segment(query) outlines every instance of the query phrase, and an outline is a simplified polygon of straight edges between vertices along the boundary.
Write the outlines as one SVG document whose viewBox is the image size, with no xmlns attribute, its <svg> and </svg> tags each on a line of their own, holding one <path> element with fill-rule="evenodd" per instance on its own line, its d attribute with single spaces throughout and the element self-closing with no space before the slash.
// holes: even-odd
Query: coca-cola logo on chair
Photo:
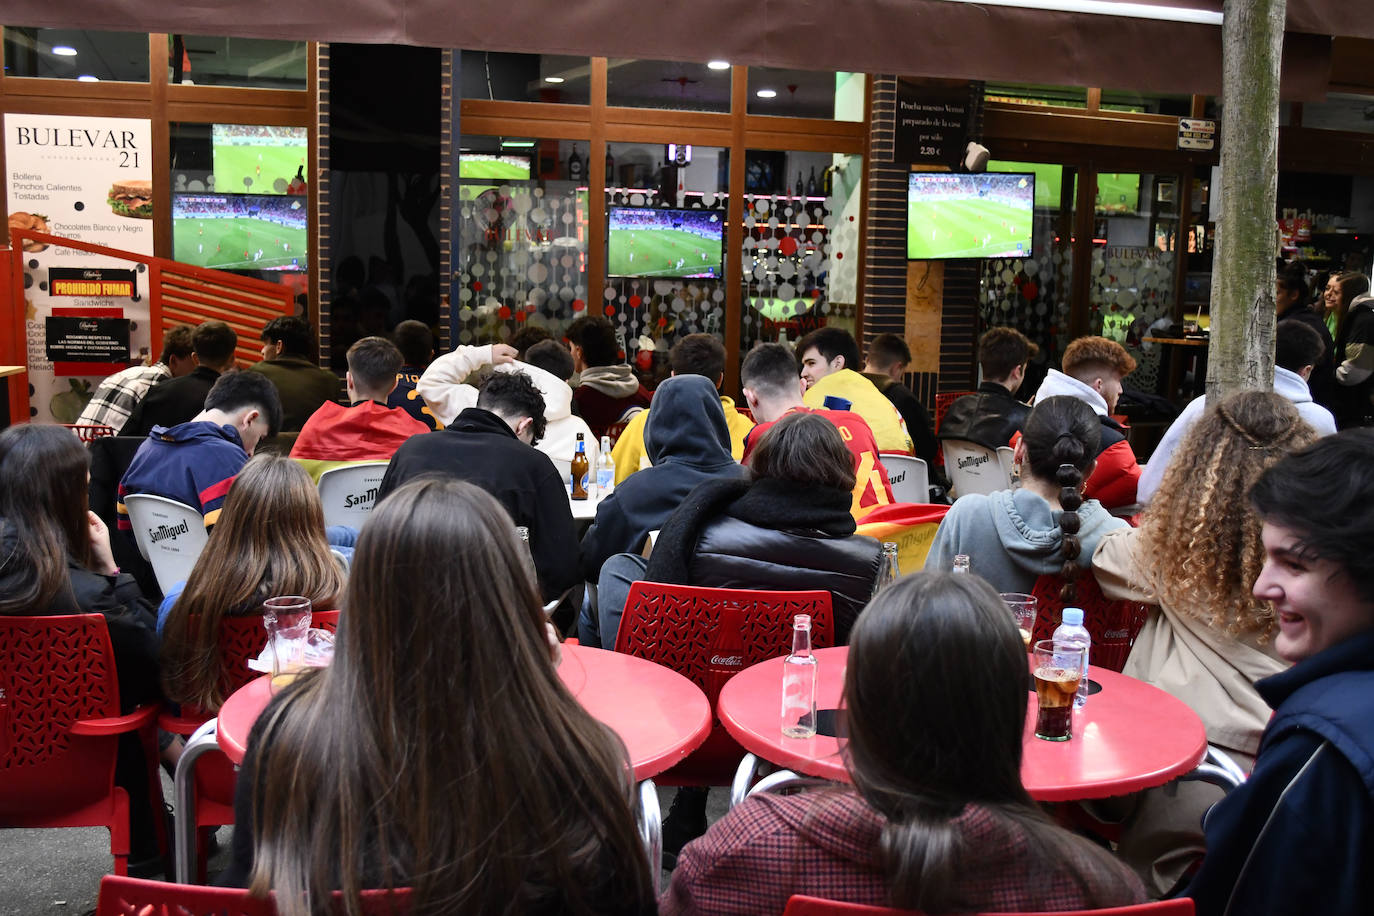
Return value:
<svg viewBox="0 0 1374 916">
<path fill-rule="evenodd" d="M 743 668 L 743 659 L 742 655 L 731 655 L 727 656 L 717 655 L 713 655 L 709 661 L 712 666 L 722 667 Z"/>
</svg>

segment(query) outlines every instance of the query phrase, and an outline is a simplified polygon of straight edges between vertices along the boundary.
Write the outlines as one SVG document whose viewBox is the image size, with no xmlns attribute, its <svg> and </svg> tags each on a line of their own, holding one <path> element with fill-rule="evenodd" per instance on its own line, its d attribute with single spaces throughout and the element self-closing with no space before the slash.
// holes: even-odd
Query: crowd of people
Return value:
<svg viewBox="0 0 1374 916">
<path fill-rule="evenodd" d="M 1374 432 L 1317 404 L 1308 386 L 1327 347 L 1309 319 L 1280 322 L 1275 387 L 1189 405 L 1142 472 L 1115 407 L 1135 362 L 1121 345 L 1097 336 L 1072 341 L 1029 405 L 1016 399 L 1035 346 L 1015 330 L 994 327 L 978 342 L 983 384 L 948 408 L 939 437 L 1014 451 L 1015 488 L 956 498 L 935 534 L 924 569 L 884 584 L 882 545 L 857 531 L 863 517 L 896 501 L 881 458 L 886 450 L 935 458 L 937 440 L 922 403 L 902 383 L 912 352 L 892 334 L 873 339 L 865 359 L 848 331 L 824 327 L 791 346 L 764 343 L 745 355 L 740 374 L 745 410 L 720 393 L 727 351 L 713 335 L 684 336 L 669 353 L 672 375 L 650 394 L 623 361 L 611 323 L 590 315 L 572 324 L 566 343 L 536 335 L 437 355 L 429 328 L 416 321 L 349 345 L 343 380 L 316 365 L 308 323 L 280 317 L 262 330 L 262 362 L 237 370 L 237 334 L 221 321 L 168 332 L 158 363 L 111 375 L 84 414 L 133 444 L 108 507 L 80 486 L 109 451 L 53 426 L 19 424 L 0 432 L 0 614 L 100 613 L 108 625 L 124 708 L 157 699 L 209 717 L 226 701 L 217 637 L 223 619 L 260 615 L 265 598 L 295 594 L 339 615 L 333 663 L 279 689 L 253 729 L 237 785 L 231 866 L 220 880 L 275 894 L 282 914 L 324 913 L 330 891 L 410 887 L 412 913 L 780 913 L 793 893 L 939 913 L 1103 908 L 1186 894 L 1204 915 L 1267 912 L 1365 913 L 1374 908 L 1374 831 L 1374 567 Z M 633 787 L 623 740 L 584 710 L 558 676 L 562 637 L 613 650 L 632 582 L 830 592 L 835 643 L 850 647 L 844 683 L 847 785 L 789 795 L 757 794 L 708 827 L 705 787 L 680 789 L 663 827 L 670 884 L 658 900 L 635 819 Z M 1150 605 L 1124 671 L 1173 695 L 1197 712 L 1210 741 L 1251 774 L 1231 793 L 1183 781 L 1090 805 L 1113 839 L 1094 842 L 1064 828 L 1032 800 L 1020 778 L 1028 703 L 1026 645 L 999 593 L 1030 592 L 1043 576 L 1057 578 L 1069 602 L 1090 579 L 1110 598 Z M 187 579 L 166 589 L 133 578 L 115 557 L 131 526 L 126 496 L 160 494 L 197 511 L 211 535 Z M 316 481 L 331 468 L 377 459 L 388 463 L 365 526 L 327 528 Z M 141 745 L 121 744 L 115 779 L 130 792 L 136 873 L 160 872 Z M 602 435 L 614 435 L 615 482 L 583 532 L 573 519 L 568 468 L 579 442 L 595 469 Z M 1363 384 L 1365 295 L 1337 308 L 1333 384 L 1355 391 Z M 164 733 L 159 752 L 173 766 L 182 744 Z M 959 554 L 972 557 L 973 576 L 949 573 Z"/>
</svg>

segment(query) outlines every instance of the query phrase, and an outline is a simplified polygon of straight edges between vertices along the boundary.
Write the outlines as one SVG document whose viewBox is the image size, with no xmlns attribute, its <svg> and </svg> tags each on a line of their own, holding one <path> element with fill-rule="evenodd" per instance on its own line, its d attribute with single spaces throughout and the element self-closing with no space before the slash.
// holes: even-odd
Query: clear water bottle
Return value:
<svg viewBox="0 0 1374 916">
<path fill-rule="evenodd" d="M 1077 694 L 1074 705 L 1079 708 L 1085 705 L 1088 691 L 1089 658 L 1091 639 L 1089 632 L 1083 625 L 1084 613 L 1081 608 L 1064 608 L 1061 619 L 1061 624 L 1053 633 L 1053 641 L 1057 644 L 1062 643 L 1084 647 L 1083 666 Z"/>
<path fill-rule="evenodd" d="M 894 542 L 882 542 L 882 559 L 873 594 L 875 595 L 881 590 L 897 581 L 901 574 L 898 561 L 898 545 Z"/>
<path fill-rule="evenodd" d="M 614 490 L 616 473 L 616 466 L 612 454 L 612 450 L 609 435 L 602 435 L 600 442 L 600 451 L 598 462 L 596 480 L 597 494 L 599 499 L 603 499 Z"/>
<path fill-rule="evenodd" d="M 793 649 L 784 660 L 781 709 L 782 735 L 791 738 L 810 738 L 815 736 L 817 715 L 816 697 L 818 661 L 812 653 L 810 635 L 811 615 L 799 614 L 794 617 Z"/>
<path fill-rule="evenodd" d="M 966 574 L 971 573 L 971 561 L 969 556 L 960 554 L 954 557 L 953 562 L 952 572 L 958 574 Z"/>
</svg>

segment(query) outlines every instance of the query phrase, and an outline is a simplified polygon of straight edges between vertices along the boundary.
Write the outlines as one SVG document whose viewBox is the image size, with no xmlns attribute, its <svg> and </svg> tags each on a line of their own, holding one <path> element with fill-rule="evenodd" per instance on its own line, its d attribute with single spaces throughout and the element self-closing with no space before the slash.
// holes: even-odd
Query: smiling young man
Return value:
<svg viewBox="0 0 1374 916">
<path fill-rule="evenodd" d="M 1264 521 L 1265 563 L 1252 592 L 1273 605 L 1279 628 L 1274 649 L 1294 667 L 1255 684 L 1275 713 L 1266 729 L 1251 777 L 1212 809 L 1205 823 L 1207 855 L 1187 891 L 1202 916 L 1260 913 L 1368 914 L 1374 908 L 1374 733 L 1374 550 L 1374 430 L 1353 430 L 1325 438 L 1273 465 L 1256 483 L 1250 499 Z"/>
</svg>

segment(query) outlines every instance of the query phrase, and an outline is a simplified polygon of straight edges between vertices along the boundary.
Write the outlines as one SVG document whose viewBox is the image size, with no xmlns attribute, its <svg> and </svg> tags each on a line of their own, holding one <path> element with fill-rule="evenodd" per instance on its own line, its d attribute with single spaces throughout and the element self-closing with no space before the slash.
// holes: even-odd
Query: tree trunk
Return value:
<svg viewBox="0 0 1374 916">
<path fill-rule="evenodd" d="M 1210 318 L 1211 326 L 1207 384 L 1208 401 L 1214 403 L 1234 391 L 1255 388 L 1272 389 L 1274 360 L 1277 151 L 1280 64 L 1286 0 L 1225 0 L 1223 27 L 1223 118 L 1221 128 L 1221 204 L 1217 219 Z"/>
</svg>

